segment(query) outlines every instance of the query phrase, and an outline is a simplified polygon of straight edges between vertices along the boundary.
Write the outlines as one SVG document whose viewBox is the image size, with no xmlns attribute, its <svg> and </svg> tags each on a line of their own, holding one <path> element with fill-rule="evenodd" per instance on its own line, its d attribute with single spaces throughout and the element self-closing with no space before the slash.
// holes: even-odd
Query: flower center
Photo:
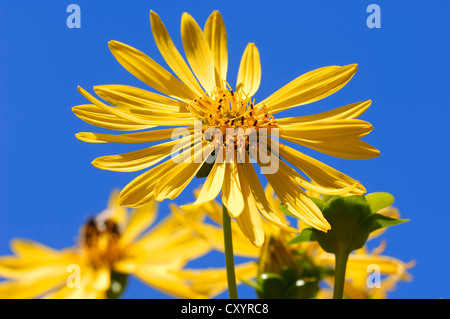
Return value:
<svg viewBox="0 0 450 319">
<path fill-rule="evenodd" d="M 276 122 L 271 113 L 266 107 L 256 108 L 248 95 L 242 90 L 235 92 L 229 88 L 223 89 L 216 88 L 210 96 L 205 94 L 195 99 L 190 103 L 189 108 L 195 118 L 202 121 L 204 131 L 210 128 L 219 128 L 225 134 L 227 128 L 237 128 L 239 127 L 244 129 L 251 128 L 259 129 L 260 128 L 270 128 L 277 127 Z"/>
<path fill-rule="evenodd" d="M 196 98 L 189 104 L 188 108 L 197 120 L 201 121 L 202 127 L 203 139 L 210 140 L 210 138 L 205 136 L 205 132 L 213 130 L 219 130 L 223 137 L 222 145 L 237 148 L 243 145 L 247 148 L 249 141 L 249 132 L 254 131 L 258 135 L 261 129 L 265 129 L 265 134 L 270 134 L 270 129 L 277 128 L 277 124 L 269 108 L 264 105 L 261 107 L 255 107 L 254 102 L 242 89 L 235 93 L 228 85 L 227 88 L 216 88 L 211 95 L 205 94 Z M 230 130 L 234 132 L 240 129 L 241 135 L 245 135 L 243 140 L 239 138 L 239 134 L 233 133 L 233 136 L 230 140 Z M 217 133 L 210 133 L 214 135 Z"/>
<path fill-rule="evenodd" d="M 93 218 L 84 225 L 82 232 L 82 249 L 86 254 L 88 259 L 94 267 L 109 266 L 120 258 L 120 251 L 118 245 L 118 241 L 120 237 L 120 234 L 118 226 L 112 219 L 100 220 Z"/>
</svg>

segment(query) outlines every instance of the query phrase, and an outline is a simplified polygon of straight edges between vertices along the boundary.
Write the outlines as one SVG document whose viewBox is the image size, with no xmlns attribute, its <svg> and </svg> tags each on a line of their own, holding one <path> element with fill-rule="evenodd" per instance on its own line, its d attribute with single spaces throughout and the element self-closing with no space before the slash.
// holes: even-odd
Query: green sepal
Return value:
<svg viewBox="0 0 450 319">
<path fill-rule="evenodd" d="M 394 202 L 395 200 L 394 196 L 389 193 L 383 192 L 379 192 L 377 193 L 372 193 L 365 196 L 368 205 L 370 206 L 372 213 L 376 213 L 380 210 L 387 207 L 391 206 Z"/>
<path fill-rule="evenodd" d="M 315 237 L 322 248 L 329 253 L 336 253 L 337 250 L 342 249 L 350 251 L 361 248 L 365 243 L 368 237 L 369 233 L 360 229 L 360 225 L 371 213 L 370 207 L 368 206 L 364 196 L 358 196 L 354 196 L 344 197 L 336 196 L 328 201 L 324 206 L 322 211 L 324 216 L 331 225 L 331 229 L 326 233 L 315 229 L 313 230 Z"/>
<path fill-rule="evenodd" d="M 371 232 L 383 227 L 387 227 L 403 223 L 407 221 L 403 219 L 393 219 L 377 213 L 379 210 L 389 206 L 394 202 L 394 197 L 388 193 L 375 193 L 365 196 L 359 196 L 355 195 L 346 197 L 336 196 L 328 200 L 322 208 L 323 215 L 330 224 L 331 228 L 327 233 L 313 229 L 314 236 L 322 248 L 326 251 L 334 254 L 338 251 L 345 251 L 349 253 L 354 250 L 362 248 L 366 242 Z"/>
<path fill-rule="evenodd" d="M 316 241 L 316 239 L 314 235 L 314 232 L 312 228 L 306 228 L 302 230 L 302 231 L 299 235 L 288 242 L 287 245 L 297 244 L 303 242 L 307 242 Z"/>
<path fill-rule="evenodd" d="M 319 290 L 319 282 L 317 278 L 301 278 L 291 267 L 287 267 L 279 274 L 269 272 L 259 275 L 256 282 L 251 283 L 251 286 L 256 289 L 257 294 L 260 299 L 305 299 L 314 298 Z"/>
<path fill-rule="evenodd" d="M 262 273 L 258 278 L 260 289 L 260 294 L 266 298 L 279 298 L 283 295 L 285 291 L 286 285 L 285 281 L 281 275 L 273 273 Z"/>
<path fill-rule="evenodd" d="M 366 218 L 361 226 L 366 229 L 369 233 L 381 228 L 388 227 L 404 223 L 405 222 L 410 221 L 406 219 L 395 219 L 385 216 L 381 214 L 375 213 L 376 214 L 372 214 Z"/>
<path fill-rule="evenodd" d="M 107 300 L 108 299 L 118 299 L 123 293 L 124 292 L 128 282 L 128 275 L 126 274 L 120 273 L 113 271 L 111 271 L 111 283 L 110 287 L 106 293 Z"/>
</svg>

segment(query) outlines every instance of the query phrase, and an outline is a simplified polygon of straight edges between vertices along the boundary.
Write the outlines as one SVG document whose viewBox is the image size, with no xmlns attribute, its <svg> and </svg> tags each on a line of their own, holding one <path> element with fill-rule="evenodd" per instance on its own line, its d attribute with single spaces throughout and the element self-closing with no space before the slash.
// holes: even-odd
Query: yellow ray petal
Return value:
<svg viewBox="0 0 450 319">
<path fill-rule="evenodd" d="M 253 199 L 261 214 L 270 222 L 280 228 L 292 232 L 299 232 L 294 228 L 290 227 L 287 223 L 279 218 L 272 208 L 267 200 L 264 190 L 254 169 L 253 164 L 249 163 L 243 163 L 239 165 L 241 165 L 243 173 L 248 182 Z"/>
<path fill-rule="evenodd" d="M 314 192 L 325 195 L 346 195 L 353 191 L 357 187 L 359 183 L 357 182 L 350 186 L 342 188 L 326 188 L 312 183 L 307 180 L 292 168 L 282 161 L 278 164 L 280 165 L 279 169 L 281 169 L 295 180 L 299 186 L 311 191 Z"/>
<path fill-rule="evenodd" d="M 63 274 L 58 274 L 57 276 L 53 276 L 43 277 L 33 281 L 4 281 L 0 283 L 0 299 L 26 299 L 37 298 L 39 297 L 51 289 L 64 285 L 67 274 L 65 273 Z"/>
<path fill-rule="evenodd" d="M 375 148 L 369 144 L 365 142 L 358 139 L 333 140 L 329 141 L 317 141 L 284 136 L 283 139 L 312 149 L 335 157 L 349 159 L 367 159 L 374 158 L 380 156 L 380 151 Z"/>
<path fill-rule="evenodd" d="M 29 260 L 40 260 L 44 258 L 51 259 L 59 258 L 61 254 L 59 251 L 39 243 L 31 240 L 21 239 L 13 239 L 10 245 L 11 249 L 16 255 Z"/>
<path fill-rule="evenodd" d="M 199 96 L 202 96 L 203 90 L 194 76 L 183 58 L 177 49 L 172 40 L 163 23 L 159 17 L 155 12 L 151 11 L 150 16 L 151 26 L 155 42 L 158 47 L 160 52 L 167 63 L 173 71 L 180 79 L 188 87 Z"/>
<path fill-rule="evenodd" d="M 126 224 L 128 216 L 128 212 L 127 208 L 120 205 L 119 202 L 119 198 L 120 190 L 118 189 L 114 189 L 111 193 L 110 197 L 109 198 L 107 207 L 107 211 L 111 211 L 110 215 L 109 213 L 109 218 L 121 227 Z"/>
<path fill-rule="evenodd" d="M 78 91 L 93 104 L 107 113 L 108 113 L 124 120 L 126 120 L 132 123 L 144 125 L 150 124 L 147 118 L 142 118 L 142 116 L 132 114 L 127 110 L 120 109 L 115 107 L 109 106 L 103 103 L 97 99 L 88 92 L 79 86 Z"/>
<path fill-rule="evenodd" d="M 164 179 L 159 180 L 155 186 L 154 190 L 155 192 L 155 198 L 159 201 L 166 199 L 172 199 L 172 200 L 178 196 L 195 176 L 209 155 L 214 149 L 213 143 L 209 143 L 204 145 L 198 152 L 193 154 L 189 162 L 184 162 L 180 163 L 176 166 L 164 176 Z"/>
<path fill-rule="evenodd" d="M 170 271 L 179 277 L 184 279 L 191 283 L 192 290 L 212 298 L 218 295 L 227 289 L 227 274 L 225 268 L 214 269 L 208 268 L 210 269 L 187 269 L 179 271 Z M 237 282 L 238 286 L 243 280 L 250 280 L 256 277 L 257 273 L 257 264 L 254 262 L 247 262 L 242 264 L 236 265 L 235 270 Z"/>
<path fill-rule="evenodd" d="M 371 104 L 372 100 L 366 100 L 368 101 L 359 102 L 343 106 L 329 111 L 311 115 L 295 117 L 283 118 L 277 119 L 277 124 L 281 126 L 292 125 L 297 125 L 302 123 L 324 121 L 338 120 L 351 119 L 355 119 L 365 112 Z"/>
<path fill-rule="evenodd" d="M 236 217 L 236 221 L 239 226 L 241 230 L 245 235 L 255 246 L 260 247 L 263 245 L 265 237 L 264 234 L 264 230 L 261 217 L 255 204 L 252 198 L 247 198 L 244 203 L 244 208 L 241 214 Z M 245 180 L 241 179 L 241 183 L 242 187 L 249 188 Z"/>
<path fill-rule="evenodd" d="M 106 291 L 110 288 L 111 284 L 110 277 L 111 279 L 111 273 L 109 268 L 105 267 L 101 267 L 95 271 L 94 277 L 91 283 L 90 284 L 91 289 L 95 290 L 96 291 Z"/>
<path fill-rule="evenodd" d="M 338 188 L 348 187 L 358 182 L 350 177 L 319 161 L 281 143 L 279 145 L 279 150 L 281 157 L 292 164 L 304 173 L 315 182 L 323 187 Z M 352 192 L 352 194 L 358 195 L 362 195 L 367 191 L 360 183 Z"/>
<path fill-rule="evenodd" d="M 324 67 L 307 73 L 299 77 L 282 88 L 258 104 L 257 107 L 264 105 L 270 106 L 273 114 L 277 113 L 295 106 L 311 103 L 326 97 L 334 93 L 343 87 L 350 80 L 357 70 L 356 64 L 344 66 L 334 66 Z"/>
<path fill-rule="evenodd" d="M 156 130 L 118 135 L 87 132 L 81 132 L 76 134 L 76 137 L 80 140 L 91 143 L 146 143 L 170 139 L 174 130 L 172 127 L 168 129 Z M 185 127 L 191 133 L 193 133 L 193 127 Z"/>
<path fill-rule="evenodd" d="M 138 207 L 150 201 L 154 196 L 153 189 L 158 180 L 164 176 L 168 172 L 177 164 L 171 159 L 159 165 L 140 175 L 130 182 L 121 192 L 119 199 L 120 203 L 125 206 L 132 207 Z"/>
<path fill-rule="evenodd" d="M 234 161 L 229 163 L 225 163 L 225 169 L 223 185 L 222 192 L 222 201 L 223 205 L 227 208 L 228 212 L 232 217 L 236 217 L 240 215 L 244 208 L 244 200 L 241 187 L 237 169 L 237 165 Z"/>
<path fill-rule="evenodd" d="M 279 169 L 275 174 L 265 174 L 266 178 L 273 188 L 277 196 L 290 212 L 298 218 L 302 220 L 309 225 L 317 229 L 325 232 L 331 228 L 327 220 L 323 216 L 320 210 L 305 193 L 304 191 L 300 189 L 295 181 L 291 177 L 281 170 Z"/>
<path fill-rule="evenodd" d="M 179 278 L 172 274 L 167 270 L 163 270 L 160 268 L 148 266 L 142 266 L 137 268 L 134 274 L 136 277 L 158 290 L 163 292 L 171 296 L 178 298 L 197 299 L 206 298 L 209 297 L 195 292 L 191 289 L 185 281 Z"/>
<path fill-rule="evenodd" d="M 78 117 L 89 124 L 108 129 L 119 130 L 130 130 L 128 131 L 146 129 L 155 127 L 155 125 L 149 123 L 143 124 L 134 122 L 121 118 L 93 105 L 79 105 L 72 108 L 73 113 Z"/>
<path fill-rule="evenodd" d="M 100 169 L 122 172 L 130 172 L 140 170 L 152 166 L 173 154 L 177 153 L 178 151 L 191 144 L 191 137 L 189 136 L 179 140 L 175 140 L 160 144 L 136 151 L 131 152 L 118 155 L 105 156 L 95 159 L 92 163 L 92 165 Z"/>
<path fill-rule="evenodd" d="M 120 242 L 122 245 L 126 245 L 130 243 L 139 235 L 146 229 L 151 226 L 156 219 L 157 215 L 158 205 L 155 200 L 151 200 L 146 204 L 134 210 L 126 227 L 120 238 Z"/>
<path fill-rule="evenodd" d="M 227 37 L 225 25 L 221 15 L 218 11 L 214 11 L 209 17 L 205 25 L 204 30 L 204 34 L 210 46 L 212 55 L 213 55 L 215 68 L 218 74 L 220 79 L 226 81 L 226 79 L 228 64 Z M 219 87 L 222 87 L 222 81 L 218 81 L 220 82 L 215 84 Z"/>
<path fill-rule="evenodd" d="M 206 92 L 210 94 L 216 86 L 216 75 L 213 56 L 208 43 L 201 29 L 193 18 L 186 12 L 182 14 L 181 33 L 183 45 L 188 61 L 197 78 Z"/>
<path fill-rule="evenodd" d="M 284 126 L 280 125 L 280 138 L 289 138 L 304 139 L 312 141 L 322 141 L 327 142 L 334 140 L 353 139 L 357 139 L 361 138 L 369 133 L 373 130 L 373 126 L 366 121 L 354 119 L 347 120 L 334 120 L 317 122 L 307 123 L 299 123 L 295 125 Z"/>
<path fill-rule="evenodd" d="M 196 206 L 201 205 L 207 202 L 215 199 L 222 189 L 223 181 L 224 180 L 225 164 L 221 163 L 215 162 L 213 167 L 206 180 L 195 202 L 189 205 L 184 206 L 192 206 L 192 207 Z"/>
<path fill-rule="evenodd" d="M 148 85 L 158 91 L 174 98 L 188 102 L 195 98 L 196 94 L 187 87 L 166 70 L 146 55 L 140 51 L 125 44 L 115 41 L 109 41 L 109 47 L 112 53 L 119 63 L 133 75 Z"/>
<path fill-rule="evenodd" d="M 179 117 L 185 117 L 191 115 L 186 109 L 186 103 L 178 100 L 173 99 L 168 97 L 131 86 L 121 85 L 102 85 L 100 86 L 95 86 L 94 90 L 96 94 L 106 101 L 120 108 L 131 109 L 144 109 L 155 112 L 155 114 L 171 113 L 172 116 Z"/>
<path fill-rule="evenodd" d="M 243 89 L 244 93 L 248 94 L 251 98 L 257 91 L 260 85 L 261 77 L 261 72 L 260 57 L 259 52 L 257 48 L 254 43 L 249 43 L 246 48 L 243 54 L 240 64 L 237 80 L 236 91 Z"/>
</svg>

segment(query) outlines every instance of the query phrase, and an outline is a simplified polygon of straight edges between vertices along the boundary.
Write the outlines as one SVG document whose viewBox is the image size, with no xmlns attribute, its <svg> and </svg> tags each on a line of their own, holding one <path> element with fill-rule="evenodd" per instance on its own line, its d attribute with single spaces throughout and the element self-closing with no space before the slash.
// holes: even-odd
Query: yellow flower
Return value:
<svg viewBox="0 0 450 319">
<path fill-rule="evenodd" d="M 233 249 L 236 256 L 250 258 L 259 262 L 254 264 L 248 263 L 238 265 L 238 267 L 246 267 L 241 279 L 249 280 L 267 272 L 279 273 L 285 266 L 295 269 L 297 264 L 308 263 L 309 270 L 314 269 L 324 274 L 319 268 L 332 270 L 325 273 L 327 277 L 321 278 L 332 289 L 334 280 L 332 273 L 334 266 L 334 255 L 327 253 L 321 249 L 317 242 L 306 242 L 290 245 L 286 244 L 294 238 L 295 234 L 279 228 L 270 223 L 264 222 L 264 228 L 267 239 L 263 247 L 255 247 L 242 232 L 236 224 L 232 223 L 233 237 Z M 380 246 L 369 252 L 367 246 L 350 255 L 347 266 L 345 293 L 346 298 L 364 299 L 369 298 L 387 298 L 387 292 L 394 290 L 397 282 L 411 280 L 411 275 L 406 271 L 414 266 L 414 262 L 407 263 L 390 256 L 381 255 L 386 245 L 383 241 Z M 222 228 L 210 223 L 200 222 L 199 215 L 204 214 L 220 225 L 221 221 L 221 207 L 216 201 L 206 202 L 196 210 L 190 208 L 174 210 L 174 213 L 184 219 L 185 224 L 190 226 L 197 234 L 207 240 L 214 249 L 223 251 Z M 374 265 L 383 277 L 379 285 L 371 288 L 367 284 L 368 278 L 371 274 L 371 270 Z M 281 202 L 274 194 L 273 189 L 269 185 L 266 189 L 267 199 L 273 207 L 280 207 Z M 194 276 L 186 272 L 184 279 L 191 278 L 193 287 L 201 284 L 201 270 Z M 399 211 L 393 207 L 388 207 L 377 212 L 392 217 L 399 217 Z M 331 298 L 333 292 L 320 286 L 320 290 L 315 298 Z M 283 213 L 277 208 L 275 212 L 283 219 Z M 306 226 L 300 221 L 297 228 L 302 229 Z M 370 238 L 378 237 L 382 232 L 378 232 Z M 213 269 L 209 270 L 209 274 L 214 273 Z M 306 279 L 302 284 L 308 284 Z M 219 275 L 221 270 L 216 270 Z M 289 223 L 285 218 L 284 222 Z"/>
<path fill-rule="evenodd" d="M 81 298 L 105 298 L 123 289 L 123 282 L 114 278 L 124 278 L 131 274 L 149 285 L 172 296 L 186 298 L 200 298 L 207 297 L 190 289 L 184 280 L 175 275 L 172 271 L 178 272 L 189 260 L 200 257 L 210 251 L 209 245 L 197 237 L 177 219 L 170 215 L 144 233 L 146 229 L 152 225 L 157 216 L 157 206 L 154 200 L 130 213 L 117 202 L 119 192 L 113 192 L 106 210 L 88 221 L 82 228 L 78 245 L 60 251 L 29 240 L 15 239 L 10 243 L 14 255 L 0 257 L 0 276 L 6 279 L 0 283 L 0 298 L 50 298 L 54 299 Z"/>
<path fill-rule="evenodd" d="M 200 205 L 216 197 L 222 190 L 222 201 L 231 216 L 235 218 L 244 233 L 256 246 L 262 246 L 264 239 L 262 216 L 276 225 L 290 231 L 296 231 L 281 220 L 268 203 L 256 172 L 249 158 L 256 160 L 280 199 L 294 215 L 319 230 L 326 231 L 331 227 L 320 211 L 308 197 L 302 188 L 330 195 L 366 193 L 364 187 L 352 178 L 274 139 L 277 135 L 285 140 L 337 157 L 353 159 L 364 159 L 378 156 L 380 152 L 360 139 L 373 129 L 370 123 L 357 119 L 371 104 L 370 100 L 343 106 L 320 114 L 296 117 L 274 118 L 275 114 L 288 109 L 320 100 L 339 90 L 350 80 L 357 70 L 356 65 L 322 67 L 300 76 L 257 104 L 253 98 L 260 85 L 261 69 L 259 52 L 255 44 L 249 42 L 242 56 L 234 92 L 227 81 L 228 53 L 225 25 L 219 12 L 213 12 L 202 29 L 188 13 L 182 14 L 181 37 L 188 64 L 175 46 L 159 16 L 152 11 L 150 17 L 153 36 L 162 56 L 175 75 L 168 71 L 142 52 L 125 44 L 115 41 L 109 43 L 110 50 L 120 64 L 132 74 L 161 94 L 125 85 L 104 85 L 94 87 L 95 94 L 112 105 L 107 105 L 83 89 L 78 89 L 92 104 L 75 106 L 72 111 L 84 121 L 103 128 L 128 131 L 157 128 L 140 132 L 119 135 L 82 132 L 76 135 L 78 139 L 93 143 L 142 143 L 163 141 L 172 138 L 173 128 L 160 129 L 160 127 L 181 127 L 182 138 L 124 154 L 100 157 L 93 161 L 93 165 L 101 169 L 124 172 L 139 171 L 163 162 L 137 177 L 124 188 L 120 195 L 120 204 L 131 207 L 139 207 L 154 198 L 159 201 L 176 198 L 202 169 L 211 169 L 195 205 Z M 283 160 L 290 163 L 315 182 L 311 183 Z"/>
</svg>

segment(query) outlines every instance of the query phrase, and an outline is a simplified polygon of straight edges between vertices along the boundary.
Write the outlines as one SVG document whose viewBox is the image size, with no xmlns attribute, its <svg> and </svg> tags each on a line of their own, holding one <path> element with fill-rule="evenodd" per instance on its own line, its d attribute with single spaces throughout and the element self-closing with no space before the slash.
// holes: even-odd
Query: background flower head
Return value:
<svg viewBox="0 0 450 319">
<path fill-rule="evenodd" d="M 30 240 L 15 239 L 10 243 L 14 255 L 0 257 L 0 276 L 6 279 L 0 283 L 0 298 L 34 298 L 39 297 L 56 299 L 79 298 L 107 298 L 124 289 L 120 285 L 126 283 L 126 276 L 132 275 L 156 289 L 175 297 L 188 298 L 201 298 L 207 296 L 195 292 L 189 288 L 186 282 L 174 275 L 173 271 L 179 271 L 191 260 L 204 255 L 211 249 L 204 240 L 197 237 L 174 216 L 169 215 L 157 224 L 153 225 L 157 215 L 158 206 L 154 200 L 131 212 L 118 204 L 118 191 L 111 194 L 107 209 L 85 223 L 81 229 L 78 244 L 73 247 L 57 250 Z"/>
</svg>

